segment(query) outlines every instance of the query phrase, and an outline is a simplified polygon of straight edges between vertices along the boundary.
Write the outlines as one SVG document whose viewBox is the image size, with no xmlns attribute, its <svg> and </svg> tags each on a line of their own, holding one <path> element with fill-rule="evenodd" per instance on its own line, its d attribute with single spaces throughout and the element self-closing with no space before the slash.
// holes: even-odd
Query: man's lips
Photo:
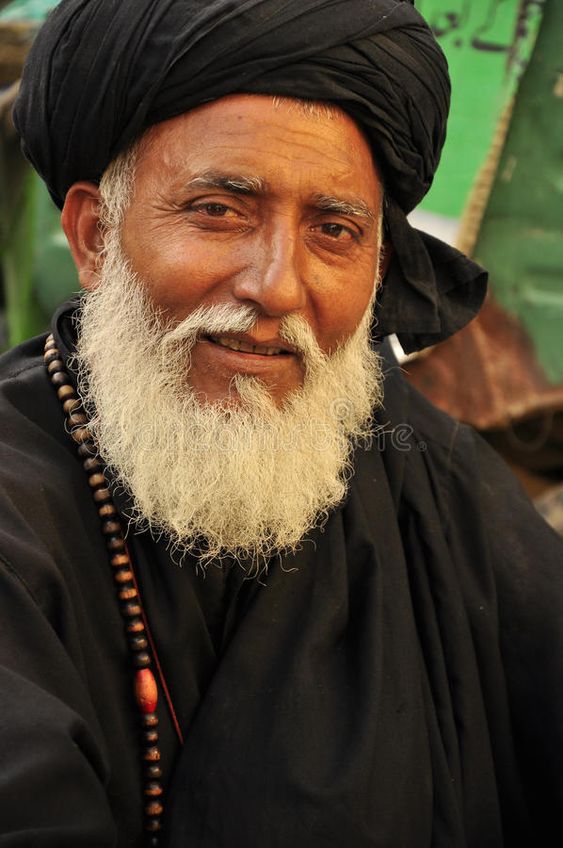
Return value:
<svg viewBox="0 0 563 848">
<path fill-rule="evenodd" d="M 286 356 L 295 353 L 294 349 L 289 345 L 279 339 L 271 339 L 259 342 L 249 336 L 241 335 L 207 335 L 202 338 L 224 349 L 233 351 L 239 353 L 263 356 L 265 357 L 278 356 Z"/>
<path fill-rule="evenodd" d="M 249 333 L 214 333 L 212 334 L 201 334 L 191 353 L 190 382 L 195 391 L 203 393 L 210 401 L 223 400 L 230 396 L 233 377 L 237 375 L 255 377 L 262 381 L 270 390 L 274 398 L 281 403 L 286 394 L 302 386 L 304 378 L 304 364 L 302 355 L 288 343 L 275 336 L 259 339 Z"/>
</svg>

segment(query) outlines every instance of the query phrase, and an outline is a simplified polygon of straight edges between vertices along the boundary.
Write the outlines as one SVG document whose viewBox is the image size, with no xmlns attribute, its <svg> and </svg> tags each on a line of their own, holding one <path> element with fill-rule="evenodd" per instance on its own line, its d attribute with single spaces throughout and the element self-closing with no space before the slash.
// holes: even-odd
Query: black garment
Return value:
<svg viewBox="0 0 563 848">
<path fill-rule="evenodd" d="M 165 844 L 169 848 L 343 848 L 517 848 L 558 845 L 563 837 L 562 543 L 536 514 L 500 461 L 475 434 L 432 408 L 393 371 L 387 376 L 381 438 L 370 451 L 358 451 L 349 497 L 295 557 L 272 563 L 264 585 L 246 580 L 236 565 L 225 574 L 212 566 L 203 581 L 188 561 L 181 568 L 170 561 L 164 545 L 143 534 L 131 538 L 147 609 L 186 738 L 169 789 Z M 128 655 L 97 515 L 73 443 L 64 432 L 62 413 L 41 361 L 43 339 L 36 339 L 7 354 L 0 363 L 0 660 L 0 847 L 139 846 L 141 803 L 136 714 L 132 698 Z M 170 722 L 163 712 L 161 723 L 164 763 L 169 765 L 177 752 Z"/>
<path fill-rule="evenodd" d="M 438 343 L 468 323 L 479 310 L 485 295 L 487 278 L 483 269 L 446 244 L 413 229 L 406 217 L 431 187 L 445 137 L 450 91 L 447 62 L 428 25 L 410 3 L 398 0 L 171 0 L 64 0 L 54 10 L 36 38 L 25 66 L 13 117 L 26 155 L 46 183 L 56 203 L 61 207 L 70 185 L 80 180 L 98 181 L 108 164 L 149 126 L 235 92 L 272 95 L 327 101 L 350 113 L 366 136 L 386 188 L 386 235 L 394 247 L 392 265 L 375 307 L 376 331 L 381 336 L 397 333 L 406 352 Z"/>
</svg>

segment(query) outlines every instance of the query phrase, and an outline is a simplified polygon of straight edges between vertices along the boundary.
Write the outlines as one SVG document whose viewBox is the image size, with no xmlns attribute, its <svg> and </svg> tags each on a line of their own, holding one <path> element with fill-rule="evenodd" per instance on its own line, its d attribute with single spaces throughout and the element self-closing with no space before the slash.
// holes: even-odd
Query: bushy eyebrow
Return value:
<svg viewBox="0 0 563 848">
<path fill-rule="evenodd" d="M 208 171 L 194 177 L 188 181 L 187 188 L 220 189 L 228 191 L 236 194 L 247 195 L 256 195 L 265 192 L 266 188 L 265 181 L 258 177 L 254 177 L 238 175 L 231 175 L 215 171 Z"/>
<path fill-rule="evenodd" d="M 266 181 L 259 177 L 228 174 L 217 171 L 206 171 L 187 181 L 187 189 L 219 189 L 242 195 L 253 196 L 266 193 L 267 187 Z M 360 199 L 347 200 L 324 194 L 317 194 L 312 198 L 311 207 L 329 213 L 373 220 L 375 219 L 374 213 L 366 203 Z"/>
<path fill-rule="evenodd" d="M 357 217 L 366 218 L 371 220 L 375 219 L 374 213 L 366 203 L 360 199 L 348 200 L 344 200 L 336 197 L 325 195 L 315 195 L 313 202 L 314 207 L 325 212 L 353 217 Z"/>
</svg>

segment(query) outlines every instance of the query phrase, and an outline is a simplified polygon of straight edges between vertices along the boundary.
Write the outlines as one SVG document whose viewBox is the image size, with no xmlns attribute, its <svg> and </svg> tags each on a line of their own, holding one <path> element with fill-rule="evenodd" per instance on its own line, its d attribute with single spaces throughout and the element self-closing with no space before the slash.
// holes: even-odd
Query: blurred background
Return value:
<svg viewBox="0 0 563 848">
<path fill-rule="evenodd" d="M 480 316 L 452 339 L 407 358 L 394 339 L 394 350 L 409 380 L 439 407 L 477 428 L 512 466 L 544 516 L 563 534 L 563 0 L 415 0 L 416 7 L 430 23 L 449 60 L 453 88 L 452 107 L 447 140 L 438 174 L 429 195 L 412 216 L 413 224 L 453 244 L 490 270 L 490 294 Z M 77 280 L 59 221 L 59 214 L 38 177 L 23 160 L 11 120 L 11 110 L 23 62 L 36 31 L 56 3 L 51 0 L 0 0 L 0 350 L 46 329 L 53 309 L 77 289 Z"/>
</svg>

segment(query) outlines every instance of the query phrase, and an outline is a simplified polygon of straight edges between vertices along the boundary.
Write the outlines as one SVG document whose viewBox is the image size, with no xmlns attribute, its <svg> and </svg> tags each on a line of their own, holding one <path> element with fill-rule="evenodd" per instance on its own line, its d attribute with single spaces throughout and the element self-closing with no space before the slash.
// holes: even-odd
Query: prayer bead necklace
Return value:
<svg viewBox="0 0 563 848">
<path fill-rule="evenodd" d="M 155 667 L 179 741 L 184 744 L 181 732 L 151 634 L 141 598 L 132 560 L 124 536 L 123 528 L 104 474 L 104 466 L 90 432 L 81 402 L 71 381 L 53 336 L 49 334 L 45 343 L 44 360 L 51 381 L 62 404 L 68 430 L 77 447 L 101 522 L 101 529 L 107 548 L 120 610 L 131 655 L 134 677 L 134 693 L 140 715 L 142 733 L 141 754 L 144 777 L 144 826 L 147 848 L 157 848 L 162 825 L 163 801 L 162 770 L 158 728 L 159 720 L 157 713 L 158 686 L 151 667 Z"/>
</svg>

